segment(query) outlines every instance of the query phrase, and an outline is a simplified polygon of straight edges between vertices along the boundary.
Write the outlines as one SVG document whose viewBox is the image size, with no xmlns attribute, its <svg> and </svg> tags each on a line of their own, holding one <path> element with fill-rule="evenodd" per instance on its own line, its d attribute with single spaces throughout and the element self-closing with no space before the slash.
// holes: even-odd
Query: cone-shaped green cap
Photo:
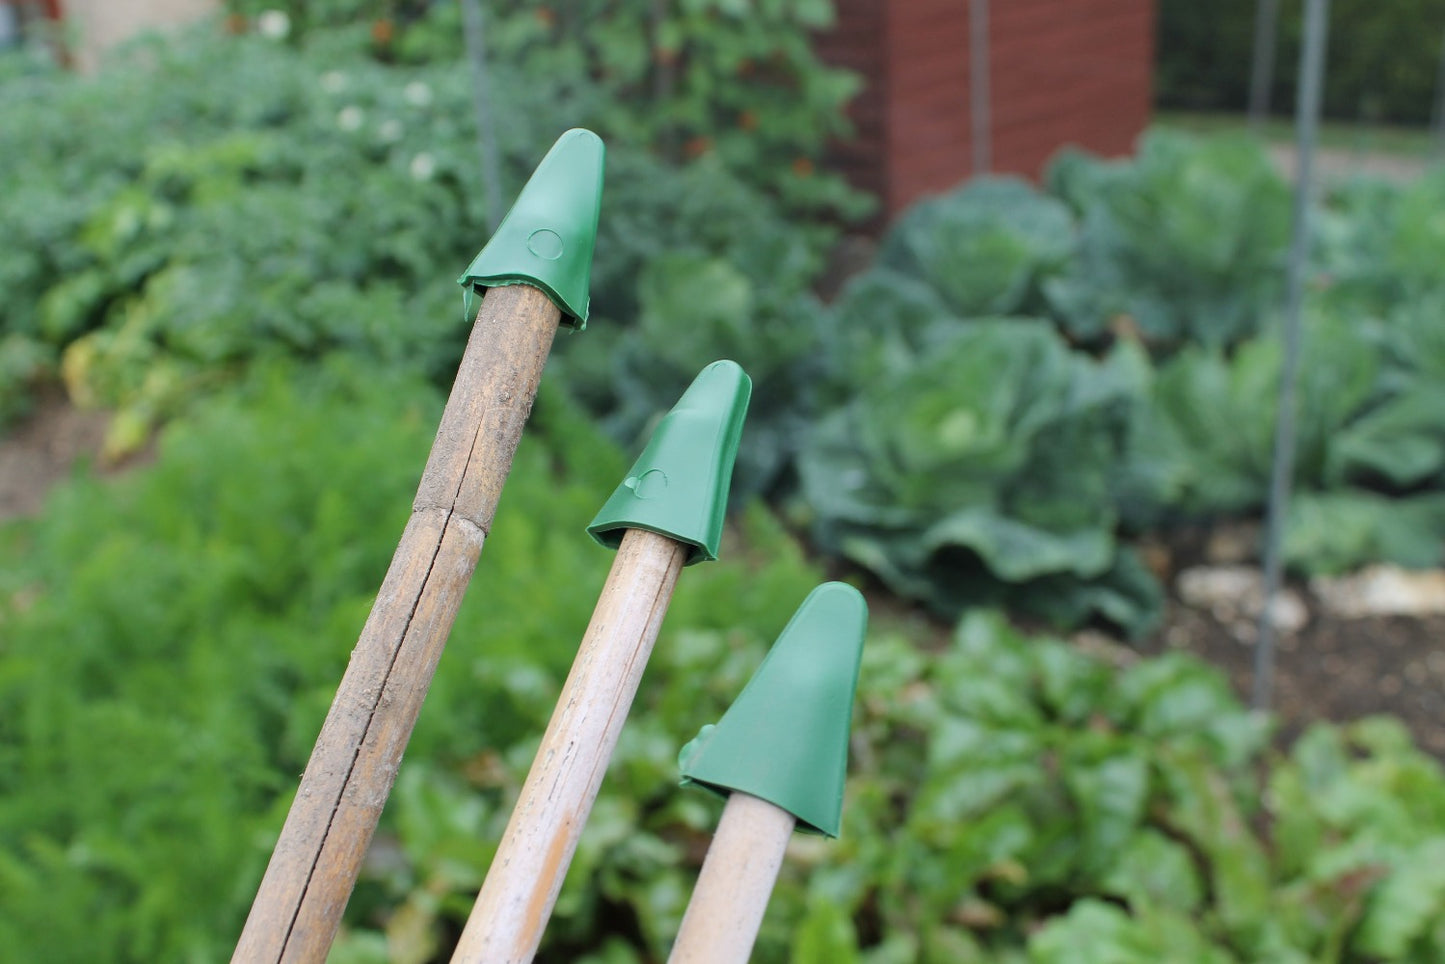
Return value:
<svg viewBox="0 0 1445 964">
<path fill-rule="evenodd" d="M 605 149 L 598 135 L 584 129 L 571 129 L 561 136 L 537 167 L 498 229 L 457 282 L 470 290 L 522 283 L 543 289 L 564 315 L 563 323 L 581 329 L 588 318 L 590 277 L 601 198 Z"/>
<path fill-rule="evenodd" d="M 798 609 L 749 683 L 718 724 L 706 726 L 679 754 L 683 785 L 697 785 L 721 794 L 737 790 L 761 798 L 796 816 L 799 830 L 835 837 L 839 834 L 852 710 L 867 620 L 867 605 L 858 590 L 837 581 L 816 587 Z"/>
<path fill-rule="evenodd" d="M 751 380 L 737 363 L 723 359 L 706 366 L 659 425 L 631 470 L 588 527 L 588 531 L 600 544 L 616 549 L 626 528 L 644 529 L 663 534 L 693 547 L 686 564 L 717 558 L 732 473 L 751 390 Z"/>
</svg>

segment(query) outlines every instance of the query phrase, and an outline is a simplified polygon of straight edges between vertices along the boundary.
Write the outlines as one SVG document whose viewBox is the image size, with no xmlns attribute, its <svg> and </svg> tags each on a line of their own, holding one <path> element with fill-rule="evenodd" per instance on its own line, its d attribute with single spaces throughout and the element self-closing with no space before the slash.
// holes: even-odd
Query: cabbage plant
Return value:
<svg viewBox="0 0 1445 964">
<path fill-rule="evenodd" d="M 1071 350 L 1046 322 L 1026 319 L 977 319 L 962 323 L 941 322 L 918 334 L 916 349 L 879 331 L 874 357 L 857 363 L 877 373 L 857 386 L 855 395 L 820 421 L 798 460 L 802 488 L 819 542 L 878 575 L 892 588 L 947 613 L 1000 597 L 1067 623 L 1098 613 L 1132 632 L 1146 628 L 1157 604 L 1153 582 L 1116 540 L 1115 483 L 1134 405 L 1147 373 L 1138 348 L 1124 343 L 1101 362 Z"/>
</svg>

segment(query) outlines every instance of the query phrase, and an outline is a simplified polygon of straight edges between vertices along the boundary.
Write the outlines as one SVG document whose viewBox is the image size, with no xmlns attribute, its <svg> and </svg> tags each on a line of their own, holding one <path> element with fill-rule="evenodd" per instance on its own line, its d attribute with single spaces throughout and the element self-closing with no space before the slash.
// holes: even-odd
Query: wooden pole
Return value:
<svg viewBox="0 0 1445 964">
<path fill-rule="evenodd" d="M 543 292 L 526 284 L 489 289 L 482 302 L 415 499 L 413 511 L 329 711 L 232 958 L 233 962 L 322 962 L 326 957 L 488 531 L 560 320 L 560 312 Z"/>
<path fill-rule="evenodd" d="M 729 797 L 669 958 L 670 964 L 746 964 L 750 956 L 796 821 L 791 813 L 761 799 L 742 792 L 733 792 Z"/>
<path fill-rule="evenodd" d="M 507 827 L 451 961 L 475 964 L 525 964 L 533 959 L 644 670 L 688 550 L 684 544 L 647 530 L 628 528 Z"/>
</svg>

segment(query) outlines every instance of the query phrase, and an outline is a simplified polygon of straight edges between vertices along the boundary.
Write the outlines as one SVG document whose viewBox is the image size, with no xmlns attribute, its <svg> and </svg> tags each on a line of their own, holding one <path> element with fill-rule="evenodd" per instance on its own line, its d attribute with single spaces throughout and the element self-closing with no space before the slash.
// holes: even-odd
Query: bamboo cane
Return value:
<svg viewBox="0 0 1445 964">
<path fill-rule="evenodd" d="M 233 955 L 233 962 L 322 962 L 327 954 L 488 531 L 564 308 L 575 323 L 585 322 L 587 286 L 600 197 L 602 145 L 589 131 L 565 133 L 543 160 L 506 219 L 463 278 L 464 284 L 490 285 L 479 310 L 414 501 L 413 510 L 323 726 Z"/>
<path fill-rule="evenodd" d="M 647 663 L 682 566 L 716 557 L 733 465 L 752 383 L 734 362 L 720 361 L 705 368 L 659 425 L 639 459 L 590 525 L 589 532 L 601 543 L 619 550 L 530 771 L 453 956 L 453 962 L 525 964 L 534 957 Z"/>
<path fill-rule="evenodd" d="M 626 532 L 557 705 L 452 960 L 466 962 L 521 962 L 533 959 L 642 675 L 689 547 L 670 538 L 632 528 Z"/>
<path fill-rule="evenodd" d="M 233 956 L 233 961 L 323 961 L 331 944 L 465 590 L 479 556 L 557 328 L 559 312 L 543 292 L 525 285 L 490 290 L 483 301 L 408 522 L 327 716 Z"/>
<path fill-rule="evenodd" d="M 728 798 L 669 958 L 670 964 L 747 964 L 796 823 L 794 815 L 770 802 L 736 791 Z"/>
</svg>

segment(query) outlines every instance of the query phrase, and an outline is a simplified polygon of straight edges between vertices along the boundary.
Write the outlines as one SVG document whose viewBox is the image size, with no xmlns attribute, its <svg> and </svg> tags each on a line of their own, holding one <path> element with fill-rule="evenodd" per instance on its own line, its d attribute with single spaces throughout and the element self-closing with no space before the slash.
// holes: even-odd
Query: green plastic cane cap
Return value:
<svg viewBox="0 0 1445 964">
<path fill-rule="evenodd" d="M 751 390 L 751 381 L 740 366 L 729 360 L 720 360 L 705 367 L 659 424 L 638 460 L 586 529 L 598 543 L 613 549 L 619 547 L 625 529 L 644 529 L 662 534 L 693 547 L 685 564 L 717 558 L 732 473 Z"/>
<path fill-rule="evenodd" d="M 605 147 L 596 134 L 584 129 L 572 129 L 561 135 L 533 173 L 498 229 L 457 282 L 466 288 L 480 292 L 482 288 L 527 283 L 543 290 L 563 314 L 563 324 L 584 329 L 588 315 L 590 278 L 601 199 Z"/>
<path fill-rule="evenodd" d="M 679 754 L 683 786 L 695 785 L 723 795 L 737 790 L 761 798 L 796 816 L 799 830 L 835 837 L 839 834 L 852 711 L 867 620 L 867 606 L 860 592 L 846 584 L 830 581 L 813 590 L 798 609 L 745 689 L 717 724 L 706 726 Z"/>
</svg>

